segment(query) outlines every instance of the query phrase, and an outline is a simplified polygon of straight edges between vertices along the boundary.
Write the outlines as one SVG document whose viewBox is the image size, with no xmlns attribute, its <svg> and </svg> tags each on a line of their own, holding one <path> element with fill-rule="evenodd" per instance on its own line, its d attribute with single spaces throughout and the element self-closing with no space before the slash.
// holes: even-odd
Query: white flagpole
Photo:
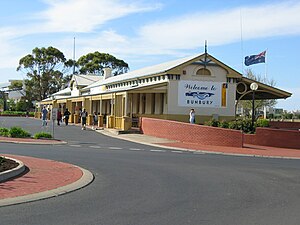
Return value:
<svg viewBox="0 0 300 225">
<path fill-rule="evenodd" d="M 244 74 L 244 56 L 243 41 L 243 33 L 242 18 L 242 13 L 240 8 L 240 33 L 241 45 L 242 61 L 242 74 Z"/>
<path fill-rule="evenodd" d="M 267 72 L 268 67 L 267 62 L 268 61 L 267 58 L 268 49 L 266 49 L 265 60 L 265 82 L 267 83 L 268 80 L 266 79 L 268 79 L 267 74 L 268 70 Z"/>
</svg>

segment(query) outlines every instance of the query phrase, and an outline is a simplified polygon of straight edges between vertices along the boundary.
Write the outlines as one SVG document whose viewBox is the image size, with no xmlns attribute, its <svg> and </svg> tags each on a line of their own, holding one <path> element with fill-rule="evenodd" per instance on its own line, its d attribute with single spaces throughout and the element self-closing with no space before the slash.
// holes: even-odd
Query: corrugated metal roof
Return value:
<svg viewBox="0 0 300 225">
<path fill-rule="evenodd" d="M 80 86 L 86 86 L 98 81 L 102 80 L 103 78 L 103 76 L 95 75 L 73 75 L 72 79 L 74 79 L 77 85 Z"/>
<path fill-rule="evenodd" d="M 57 92 L 53 94 L 52 95 L 52 96 L 56 96 L 61 95 L 71 94 L 71 90 L 68 86 L 68 88 L 66 88 Z"/>
<path fill-rule="evenodd" d="M 171 61 L 156 65 L 147 67 L 129 72 L 127 73 L 111 77 L 108 78 L 104 80 L 101 80 L 84 88 L 84 89 L 88 89 L 90 88 L 108 84 L 120 81 L 134 79 L 141 77 L 157 74 L 168 71 L 169 70 L 182 64 L 195 58 L 202 55 L 197 54 L 199 55 L 195 55 Z"/>
</svg>

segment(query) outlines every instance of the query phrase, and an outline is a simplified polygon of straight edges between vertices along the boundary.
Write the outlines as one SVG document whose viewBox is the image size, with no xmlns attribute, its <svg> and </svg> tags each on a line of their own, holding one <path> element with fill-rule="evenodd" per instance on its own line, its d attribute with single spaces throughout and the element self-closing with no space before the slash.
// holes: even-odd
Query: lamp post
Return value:
<svg viewBox="0 0 300 225">
<path fill-rule="evenodd" d="M 254 129 L 255 113 L 255 109 L 254 105 L 255 99 L 255 92 L 258 88 L 258 84 L 254 82 L 252 84 L 251 82 L 250 88 L 252 91 L 252 120 L 251 127 L 252 125 L 252 130 L 254 133 Z"/>
</svg>

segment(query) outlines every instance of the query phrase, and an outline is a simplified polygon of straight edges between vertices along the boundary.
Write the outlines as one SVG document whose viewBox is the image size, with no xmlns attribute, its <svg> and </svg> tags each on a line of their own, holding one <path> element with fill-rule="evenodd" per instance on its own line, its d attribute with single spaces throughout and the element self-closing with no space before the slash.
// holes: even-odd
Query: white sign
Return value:
<svg viewBox="0 0 300 225">
<path fill-rule="evenodd" d="M 51 114 L 52 116 L 52 120 L 57 120 L 57 116 L 58 108 L 52 108 Z"/>
<path fill-rule="evenodd" d="M 220 82 L 216 82 L 194 81 L 187 81 L 181 80 L 183 81 L 179 81 L 178 88 L 178 105 L 181 106 L 185 106 L 193 108 L 200 107 L 218 108 L 221 107 L 221 97 L 222 83 Z"/>
</svg>

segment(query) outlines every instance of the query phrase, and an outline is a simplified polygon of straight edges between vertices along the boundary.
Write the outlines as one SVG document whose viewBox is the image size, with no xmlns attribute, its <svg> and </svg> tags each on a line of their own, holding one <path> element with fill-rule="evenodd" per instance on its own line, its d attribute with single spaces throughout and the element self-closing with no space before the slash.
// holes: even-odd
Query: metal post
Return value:
<svg viewBox="0 0 300 225">
<path fill-rule="evenodd" d="M 258 84 L 254 82 L 252 84 L 251 82 L 250 88 L 253 92 L 252 93 L 252 121 L 251 125 L 252 131 L 253 132 L 255 131 L 254 127 L 255 115 L 255 109 L 254 105 L 255 99 L 255 92 L 258 88 Z"/>
<path fill-rule="evenodd" d="M 255 114 L 254 110 L 255 110 L 254 104 L 255 100 L 255 90 L 253 90 L 252 95 L 252 122 L 251 127 L 252 125 L 252 130 L 254 133 L 254 128 Z"/>
</svg>

